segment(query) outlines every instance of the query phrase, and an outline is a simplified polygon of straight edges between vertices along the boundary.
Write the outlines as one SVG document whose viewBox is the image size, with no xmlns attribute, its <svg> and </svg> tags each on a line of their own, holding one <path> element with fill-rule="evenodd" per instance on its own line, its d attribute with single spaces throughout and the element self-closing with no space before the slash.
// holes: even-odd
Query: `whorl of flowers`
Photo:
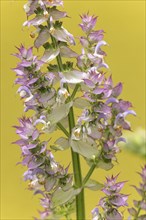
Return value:
<svg viewBox="0 0 146 220">
<path fill-rule="evenodd" d="M 133 186 L 136 190 L 140 196 L 140 199 L 139 200 L 135 200 L 133 201 L 134 205 L 134 207 L 133 208 L 129 208 L 128 210 L 131 216 L 130 218 L 129 216 L 129 220 L 131 219 L 138 220 L 145 220 L 146 218 L 146 166 L 145 164 L 143 168 L 142 166 L 142 170 L 141 173 L 137 173 L 141 176 L 141 182 L 139 186 L 140 187 L 134 186 Z"/>
<path fill-rule="evenodd" d="M 74 36 L 63 27 L 63 22 L 59 20 L 67 17 L 67 13 L 58 10 L 56 6 L 62 6 L 63 2 L 60 0 L 30 0 L 24 6 L 25 11 L 28 19 L 22 26 L 32 26 L 36 29 L 29 35 L 34 39 L 34 46 L 27 49 L 22 45 L 18 48 L 18 53 L 14 54 L 20 61 L 15 69 L 17 78 L 15 83 L 19 85 L 18 92 L 24 104 L 24 113 L 32 109 L 34 114 L 30 117 L 25 116 L 19 119 L 19 125 L 15 126 L 16 132 L 21 138 L 14 143 L 19 145 L 22 151 L 22 160 L 21 164 L 27 167 L 27 171 L 24 174 L 24 179 L 29 181 L 28 188 L 33 191 L 42 195 L 41 204 L 44 208 L 40 213 L 42 219 L 59 219 L 63 217 L 68 217 L 75 209 L 76 204 L 77 219 L 85 219 L 83 195 L 83 187 L 91 188 L 93 184 L 89 184 L 89 179 L 96 166 L 107 170 L 112 168 L 116 155 L 119 150 L 118 146 L 118 142 L 125 141 L 122 135 L 123 129 L 130 130 L 130 124 L 125 119 L 127 115 L 131 114 L 135 115 L 135 111 L 128 109 L 133 106 L 129 101 L 125 101 L 119 98 L 122 91 L 122 83 L 114 84 L 111 76 L 106 76 L 104 69 L 109 67 L 104 60 L 106 53 L 100 48 L 108 44 L 103 40 L 104 34 L 104 30 L 94 30 L 98 17 L 85 14 L 81 16 L 82 22 L 80 25 L 85 35 L 79 38 L 82 48 L 82 53 L 79 55 L 70 48 L 69 45 L 75 45 Z M 123 183 L 115 183 L 117 177 L 112 177 L 106 180 L 108 181 L 103 190 L 107 196 L 99 203 L 104 209 L 108 219 L 112 219 L 112 216 L 117 216 L 121 219 L 118 207 L 126 205 L 127 196 L 120 194 L 119 191 L 123 187 Z M 73 171 L 74 179 L 68 172 L 68 167 L 65 168 L 55 161 L 54 157 L 51 150 L 65 150 L 70 148 L 72 155 Z M 79 154 L 83 157 L 91 167 L 86 177 L 82 180 Z M 51 133 L 59 129 L 67 136 L 58 138 L 53 145 L 51 143 L 49 151 L 47 146 L 51 138 Z M 33 48 L 44 48 L 43 56 L 40 58 L 33 54 Z M 74 107 L 83 109 L 82 113 L 76 120 L 73 110 Z M 63 62 L 62 57 L 76 59 L 76 66 L 72 61 Z M 48 132 L 48 140 L 44 141 L 39 137 Z M 94 181 L 94 187 L 99 189 L 102 185 Z M 50 63 L 56 59 L 57 63 Z M 82 96 L 78 92 L 82 92 Z"/>
<path fill-rule="evenodd" d="M 121 207 L 127 206 L 127 203 L 128 195 L 122 194 L 120 192 L 123 187 L 125 182 L 116 182 L 118 175 L 114 176 L 109 177 L 111 178 L 106 178 L 107 182 L 104 184 L 104 188 L 101 190 L 105 193 L 105 197 L 101 198 L 99 202 L 99 206 L 102 207 L 103 211 L 103 214 L 100 214 L 98 208 L 93 209 L 92 212 L 92 220 L 120 220 L 124 219 L 122 213 L 117 210 Z"/>
</svg>

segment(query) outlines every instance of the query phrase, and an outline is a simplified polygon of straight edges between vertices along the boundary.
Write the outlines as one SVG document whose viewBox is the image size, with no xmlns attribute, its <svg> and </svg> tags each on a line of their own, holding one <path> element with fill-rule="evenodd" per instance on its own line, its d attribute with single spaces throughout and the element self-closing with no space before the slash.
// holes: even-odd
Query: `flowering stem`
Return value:
<svg viewBox="0 0 146 220">
<path fill-rule="evenodd" d="M 82 183 L 83 188 L 87 182 L 92 174 L 95 168 L 96 168 L 96 164 L 93 164 L 90 168 Z"/>
<path fill-rule="evenodd" d="M 72 159 L 73 164 L 74 176 L 75 184 L 76 188 L 81 188 L 82 186 L 82 180 L 81 173 L 80 160 L 79 155 L 71 149 Z M 77 220 L 85 220 L 85 215 L 84 198 L 84 189 L 82 189 L 82 190 L 76 197 L 76 212 Z M 72 131 L 72 130 L 75 126 L 74 116 L 73 109 L 71 106 L 68 118 L 69 120 L 70 136 Z"/>
<path fill-rule="evenodd" d="M 60 54 L 56 57 L 59 69 L 59 71 L 63 71 L 63 67 L 61 58 Z M 51 38 L 54 48 L 57 48 L 57 43 L 55 38 L 51 35 Z"/>
<path fill-rule="evenodd" d="M 57 125 L 63 132 L 68 138 L 70 136 L 69 133 L 59 121 L 57 124 Z"/>
<path fill-rule="evenodd" d="M 76 188 L 81 188 L 82 186 L 82 178 L 81 174 L 80 159 L 78 154 L 71 149 L 72 161 L 73 165 L 73 169 L 75 185 Z M 84 189 L 82 189 L 80 193 L 76 196 L 76 214 L 77 220 L 85 220 L 85 214 L 84 197 Z M 72 130 L 75 126 L 75 122 L 74 117 L 73 107 L 71 107 L 69 113 L 68 117 L 69 123 L 69 127 L 70 133 L 69 131 L 69 136 L 71 136 Z M 60 71 L 63 71 L 63 67 L 61 58 L 60 54 L 56 57 L 58 65 Z M 73 99 L 79 87 L 79 85 L 77 84 L 70 98 L 70 100 Z M 52 43 L 53 43 L 55 48 L 57 47 L 57 43 L 55 38 L 52 36 L 51 35 Z M 61 126 L 63 129 L 60 129 L 67 134 L 63 127 Z M 66 89 L 69 90 L 67 85 L 65 85 Z M 60 124 L 59 125 L 60 127 Z"/>
</svg>

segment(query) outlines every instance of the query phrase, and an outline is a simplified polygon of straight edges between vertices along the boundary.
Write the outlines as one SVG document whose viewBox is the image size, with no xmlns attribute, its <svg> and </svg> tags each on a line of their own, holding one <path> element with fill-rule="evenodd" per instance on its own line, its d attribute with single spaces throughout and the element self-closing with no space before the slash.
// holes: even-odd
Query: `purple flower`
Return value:
<svg viewBox="0 0 146 220">
<path fill-rule="evenodd" d="M 88 33 L 89 32 L 93 29 L 96 23 L 97 19 L 97 17 L 91 16 L 90 17 L 88 13 L 86 14 L 84 14 L 81 16 L 82 22 L 80 25 L 80 26 L 84 32 Z"/>
<path fill-rule="evenodd" d="M 30 118 L 23 117 L 22 119 L 19 119 L 20 126 L 14 126 L 16 129 L 16 133 L 19 134 L 20 137 L 24 140 L 29 140 L 27 139 L 32 138 L 32 140 L 36 140 L 39 135 L 39 132 L 38 131 L 33 125 L 32 119 Z"/>
<path fill-rule="evenodd" d="M 96 30 L 98 31 L 94 31 L 90 32 L 89 37 L 89 41 L 92 43 L 97 43 L 99 41 L 103 40 L 104 34 L 103 36 L 104 30 Z"/>
<path fill-rule="evenodd" d="M 83 47 L 88 48 L 89 46 L 89 40 L 88 42 L 87 38 L 82 36 L 81 38 L 80 36 L 80 42 Z"/>
<path fill-rule="evenodd" d="M 105 216 L 106 218 L 106 220 L 123 220 L 123 216 L 122 215 L 118 210 L 113 208 L 114 209 L 111 209 L 107 212 Z"/>
<path fill-rule="evenodd" d="M 14 55 L 19 58 L 21 61 L 16 68 L 13 69 L 18 77 L 15 82 L 16 84 L 20 84 L 21 86 L 25 86 L 22 88 L 25 88 L 25 92 L 29 93 L 30 95 L 30 92 L 28 92 L 28 88 L 29 90 L 31 86 L 32 88 L 34 84 L 38 81 L 40 76 L 40 71 L 39 73 L 40 67 L 45 63 L 42 61 L 37 59 L 37 57 L 32 55 L 32 48 L 30 48 L 27 50 L 22 44 L 20 48 L 16 48 L 19 50 L 19 53 Z M 18 91 L 19 93 L 19 90 Z"/>
<path fill-rule="evenodd" d="M 91 211 L 92 216 L 92 220 L 98 220 L 99 218 L 99 211 L 97 207 L 95 208 Z"/>
<path fill-rule="evenodd" d="M 122 83 L 121 82 L 119 83 L 113 88 L 112 93 L 113 97 L 117 97 L 121 94 L 122 90 Z"/>
<path fill-rule="evenodd" d="M 47 209 L 43 210 L 45 211 L 39 211 L 40 215 L 40 216 L 42 220 L 47 218 L 48 217 L 52 214 L 52 211 L 51 211 Z"/>
<path fill-rule="evenodd" d="M 18 50 L 20 52 L 13 55 L 22 60 L 24 59 L 28 60 L 32 60 L 33 56 L 32 51 L 33 48 L 31 47 L 27 50 L 21 43 L 20 48 L 16 47 Z"/>
<path fill-rule="evenodd" d="M 114 127 L 115 128 L 119 126 L 120 126 L 124 129 L 126 130 L 130 130 L 130 126 L 129 122 L 125 121 L 125 117 L 129 114 L 131 114 L 135 116 L 136 116 L 136 113 L 132 110 L 128 110 L 123 113 L 119 113 L 116 117 Z"/>
<path fill-rule="evenodd" d="M 24 22 L 23 26 L 33 26 L 36 30 L 31 34 L 32 38 L 38 33 L 33 45 L 38 49 L 41 45 L 44 49 L 42 58 L 39 60 L 37 56 L 33 54 L 33 47 L 26 49 L 22 44 L 15 55 L 20 61 L 14 70 L 17 76 L 15 83 L 20 85 L 17 91 L 24 102 L 24 111 L 33 110 L 34 114 L 29 118 L 23 117 L 19 120 L 20 126 L 15 126 L 17 134 L 21 137 L 15 143 L 20 146 L 22 159 L 21 164 L 27 168 L 23 176 L 25 181 L 28 181 L 28 189 L 34 191 L 34 194 L 42 194 L 41 204 L 44 209 L 40 214 L 40 219 L 54 219 L 68 216 L 73 209 L 75 197 L 84 188 L 75 189 L 72 175 L 68 174 L 68 167 L 64 168 L 60 164 L 56 162 L 52 153 L 47 147 L 49 140 L 45 141 L 41 140 L 43 133 L 51 133 L 59 128 L 65 133 L 68 138 L 60 138 L 55 142 L 55 146 L 51 146 L 52 149 L 64 149 L 71 146 L 73 151 L 83 156 L 89 163 L 94 161 L 98 167 L 112 167 L 112 160 L 116 160 L 116 154 L 119 150 L 117 145 L 119 141 L 123 141 L 122 134 L 123 129 L 130 130 L 130 124 L 124 120 L 129 113 L 135 115 L 134 110 L 129 110 L 131 103 L 122 100 L 118 98 L 122 91 L 122 84 L 121 82 L 114 86 L 111 75 L 107 79 L 105 75 L 100 69 L 109 67 L 104 60 L 106 53 L 100 48 L 108 44 L 103 39 L 104 30 L 93 30 L 96 24 L 97 17 L 88 13 L 81 16 L 82 22 L 80 25 L 85 35 L 79 38 L 82 46 L 82 54 L 78 56 L 67 44 L 74 45 L 75 41 L 73 35 L 64 28 L 60 19 L 67 17 L 67 13 L 59 10 L 55 7 L 64 5 L 62 0 L 28 0 L 24 7 L 27 17 L 32 16 L 30 19 Z M 121 220 L 123 216 L 118 210 L 119 207 L 126 206 L 128 196 L 121 193 L 120 192 L 123 187 L 125 182 L 116 182 L 118 176 L 108 178 L 102 190 L 106 196 L 100 199 L 99 205 L 105 210 L 102 216 L 96 207 L 92 212 L 92 220 Z M 78 98 L 74 99 L 78 88 L 83 93 L 79 106 L 84 109 L 76 124 L 71 119 L 72 109 Z M 77 62 L 78 70 L 74 68 L 71 62 L 62 63 L 61 57 L 76 58 Z M 145 186 L 142 182 L 139 188 L 135 187 L 142 197 Z M 138 204 L 141 209 L 146 210 L 146 202 L 143 200 Z M 56 57 L 57 63 L 50 64 Z M 41 71 L 42 66 L 48 69 L 46 73 L 43 67 Z M 144 171 L 141 178 L 146 176 Z M 68 116 L 67 124 L 64 122 Z"/>
<path fill-rule="evenodd" d="M 128 195 L 125 195 L 122 194 L 118 195 L 112 196 L 114 197 L 110 199 L 109 202 L 113 205 L 117 207 L 123 206 L 127 206 L 127 202 L 126 202 L 128 198 Z"/>
<path fill-rule="evenodd" d="M 122 206 L 127 206 L 127 203 L 128 195 L 121 194 L 120 192 L 124 185 L 125 181 L 116 183 L 116 181 L 119 174 L 118 175 L 109 177 L 106 178 L 107 181 L 106 182 L 104 185 L 104 187 L 102 190 L 106 195 L 105 197 L 101 198 L 99 202 L 99 206 L 101 206 L 104 211 L 104 213 L 105 219 L 112 220 L 118 220 L 116 219 L 122 220 L 123 218 L 122 214 L 118 211 L 118 208 Z"/>
<path fill-rule="evenodd" d="M 106 53 L 102 51 L 100 47 L 103 46 L 107 45 L 107 43 L 106 42 L 102 40 L 103 41 L 99 41 L 96 46 L 95 49 L 94 56 L 96 57 L 103 58 L 104 55 L 106 55 Z"/>
</svg>

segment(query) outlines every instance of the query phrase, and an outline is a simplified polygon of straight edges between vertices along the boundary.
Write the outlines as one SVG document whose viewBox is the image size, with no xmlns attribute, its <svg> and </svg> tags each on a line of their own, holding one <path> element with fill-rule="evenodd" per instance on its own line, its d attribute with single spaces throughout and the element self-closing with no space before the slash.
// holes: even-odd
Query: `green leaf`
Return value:
<svg viewBox="0 0 146 220">
<path fill-rule="evenodd" d="M 50 35 L 49 31 L 46 27 L 46 29 L 41 30 L 38 35 L 34 43 L 34 45 L 37 49 L 38 48 L 41 46 L 49 39 Z"/>
<path fill-rule="evenodd" d="M 65 150 L 69 148 L 69 142 L 67 138 L 62 137 L 58 139 L 57 139 L 55 143 L 53 143 L 55 144 L 51 146 L 52 149 L 57 150 L 61 150 L 61 151 Z"/>
<path fill-rule="evenodd" d="M 61 106 L 58 106 L 54 109 L 53 110 L 51 114 L 50 114 L 48 118 L 51 123 L 51 124 L 55 124 L 67 116 L 71 107 L 73 103 L 74 102 L 68 102 L 70 103 L 59 105 Z"/>
<path fill-rule="evenodd" d="M 74 102 L 74 105 L 75 107 L 83 109 L 86 108 L 90 106 L 90 104 L 87 100 L 80 98 L 76 98 Z"/>
<path fill-rule="evenodd" d="M 113 168 L 113 164 L 111 162 L 107 163 L 103 161 L 99 161 L 97 165 L 97 167 L 105 170 L 109 170 Z"/>
<path fill-rule="evenodd" d="M 49 62 L 56 58 L 58 55 L 60 51 L 59 49 L 49 49 L 51 50 L 46 50 L 44 53 L 43 57 L 40 59 L 45 62 Z"/>
<path fill-rule="evenodd" d="M 53 195 L 52 200 L 53 206 L 54 208 L 58 206 L 62 205 L 66 203 L 70 200 L 72 200 L 76 195 L 80 193 L 81 189 L 76 189 L 72 188 L 67 191 L 64 191 L 61 189 L 56 190 Z"/>
<path fill-rule="evenodd" d="M 102 189 L 104 185 L 100 183 L 95 180 L 89 179 L 85 185 L 85 187 L 90 189 L 94 191 Z"/>
<path fill-rule="evenodd" d="M 56 180 L 56 179 L 52 177 L 48 177 L 45 182 L 45 186 L 44 184 L 46 191 L 50 192 L 48 191 L 52 191 L 50 190 L 55 186 Z"/>
<path fill-rule="evenodd" d="M 76 57 L 79 55 L 77 53 L 68 47 L 66 46 L 61 46 L 60 49 L 60 54 L 62 57 L 66 57 L 69 58 L 70 57 L 71 58 Z"/>
<path fill-rule="evenodd" d="M 73 140 L 72 139 L 70 144 L 74 152 L 76 152 L 85 157 L 89 159 L 93 159 L 95 156 L 96 155 L 98 154 L 98 151 L 96 147 L 91 145 L 88 143 L 81 140 L 77 141 Z"/>
<path fill-rule="evenodd" d="M 126 143 L 122 144 L 124 143 L 119 144 L 126 150 L 129 150 L 129 152 L 134 153 L 138 156 L 140 156 L 144 158 L 146 158 L 146 130 L 142 129 L 143 128 L 139 128 L 134 132 L 126 135 Z"/>
<path fill-rule="evenodd" d="M 63 128 L 64 126 L 67 130 L 68 126 L 69 128 L 68 117 L 66 117 L 64 118 L 59 122 L 62 124 Z"/>
</svg>

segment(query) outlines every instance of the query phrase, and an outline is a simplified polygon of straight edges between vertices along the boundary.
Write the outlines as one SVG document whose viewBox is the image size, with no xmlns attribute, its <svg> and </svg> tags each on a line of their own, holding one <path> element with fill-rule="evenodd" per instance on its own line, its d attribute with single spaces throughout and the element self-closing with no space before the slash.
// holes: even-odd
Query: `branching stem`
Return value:
<svg viewBox="0 0 146 220">
<path fill-rule="evenodd" d="M 57 124 L 57 125 L 63 132 L 68 138 L 70 136 L 69 133 L 59 121 Z"/>
<path fill-rule="evenodd" d="M 90 168 L 87 174 L 83 180 L 82 184 L 83 188 L 91 176 L 96 167 L 96 164 L 93 164 Z"/>
</svg>

